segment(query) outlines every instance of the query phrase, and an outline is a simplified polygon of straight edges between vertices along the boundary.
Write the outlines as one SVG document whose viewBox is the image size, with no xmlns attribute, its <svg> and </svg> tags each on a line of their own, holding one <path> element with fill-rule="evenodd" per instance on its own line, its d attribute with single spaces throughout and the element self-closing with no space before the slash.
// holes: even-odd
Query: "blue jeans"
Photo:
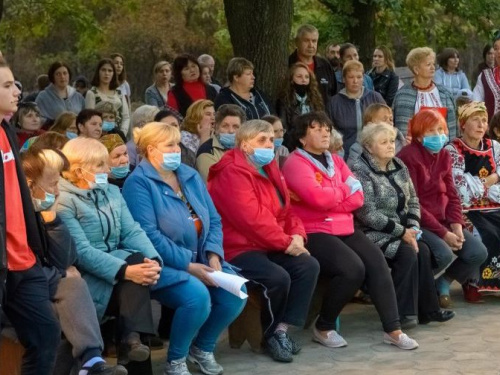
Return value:
<svg viewBox="0 0 500 375">
<path fill-rule="evenodd" d="M 487 256 L 487 250 L 481 241 L 476 238 L 467 230 L 463 230 L 465 240 L 461 250 L 455 252 L 448 246 L 444 240 L 435 234 L 423 228 L 422 241 L 427 244 L 437 263 L 438 268 L 434 269 L 434 273 L 438 273 L 446 268 L 445 274 L 449 279 L 456 280 L 462 285 L 469 280 L 477 280 L 479 276 L 479 267 L 485 260 Z M 452 261 L 453 252 L 458 258 Z"/>
<path fill-rule="evenodd" d="M 221 288 L 208 287 L 195 277 L 190 275 L 187 281 L 160 289 L 152 292 L 152 297 L 164 305 L 175 310 L 171 330 L 167 361 L 177 360 L 186 357 L 190 346 L 195 338 L 194 345 L 204 351 L 213 352 L 218 338 L 222 332 L 241 312 L 247 302 Z M 232 270 L 224 268 L 223 272 L 235 274 Z M 245 285 L 241 290 L 246 292 Z"/>
</svg>

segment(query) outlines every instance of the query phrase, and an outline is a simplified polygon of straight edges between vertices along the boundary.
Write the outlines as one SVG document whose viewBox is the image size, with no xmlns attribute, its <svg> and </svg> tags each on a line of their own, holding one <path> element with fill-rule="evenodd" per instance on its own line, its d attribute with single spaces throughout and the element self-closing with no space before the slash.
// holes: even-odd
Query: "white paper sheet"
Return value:
<svg viewBox="0 0 500 375">
<path fill-rule="evenodd" d="M 237 275 L 229 274 L 219 271 L 212 272 L 208 272 L 208 274 L 218 286 L 237 296 L 242 299 L 248 298 L 248 295 L 241 291 L 241 287 L 244 283 L 248 282 L 248 280 Z"/>
</svg>

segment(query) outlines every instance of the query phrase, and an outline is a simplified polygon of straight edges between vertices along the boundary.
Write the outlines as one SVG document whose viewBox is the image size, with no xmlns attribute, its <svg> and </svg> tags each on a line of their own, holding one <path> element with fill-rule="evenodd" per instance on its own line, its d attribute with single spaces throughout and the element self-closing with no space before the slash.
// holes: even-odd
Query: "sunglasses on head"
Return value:
<svg viewBox="0 0 500 375">
<path fill-rule="evenodd" d="M 18 103 L 18 108 L 24 108 L 28 107 L 32 108 L 33 107 L 37 107 L 37 103 L 35 102 L 22 102 Z"/>
</svg>

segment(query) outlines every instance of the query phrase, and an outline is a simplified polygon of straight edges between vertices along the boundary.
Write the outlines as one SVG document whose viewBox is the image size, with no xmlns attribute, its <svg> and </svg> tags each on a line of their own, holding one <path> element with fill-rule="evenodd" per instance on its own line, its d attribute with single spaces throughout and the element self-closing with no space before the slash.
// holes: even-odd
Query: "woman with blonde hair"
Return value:
<svg viewBox="0 0 500 375">
<path fill-rule="evenodd" d="M 176 127 L 164 123 L 154 122 L 134 130 L 135 142 L 143 159 L 128 178 L 123 187 L 123 195 L 130 207 L 132 215 L 141 225 L 159 253 L 164 263 L 158 284 L 152 288 L 152 297 L 175 311 L 172 323 L 165 375 L 189 375 L 185 358 L 198 365 L 203 373 L 211 375 L 222 374 L 223 368 L 216 361 L 213 354 L 220 334 L 239 314 L 245 305 L 245 301 L 217 286 L 210 274 L 217 271 L 229 274 L 236 274 L 224 260 L 221 219 L 199 174 L 193 169 L 181 163 L 180 132 Z"/>
<path fill-rule="evenodd" d="M 148 287 L 157 283 L 161 269 L 162 260 L 141 227 L 132 218 L 118 187 L 108 184 L 108 153 L 105 146 L 95 139 L 84 137 L 78 137 L 68 142 L 62 150 L 69 162 L 69 169 L 63 172 L 63 179 L 59 182 L 60 196 L 57 212 L 68 228 L 76 243 L 77 261 L 76 265 L 87 283 L 100 321 L 106 316 L 117 316 L 121 343 L 119 350 L 119 363 L 126 363 L 130 361 L 143 361 L 150 357 L 149 349 L 140 342 L 140 333 L 154 334 L 154 328 Z"/>
<path fill-rule="evenodd" d="M 173 85 L 170 82 L 172 75 L 172 71 L 171 64 L 167 61 L 162 60 L 156 63 L 153 69 L 154 83 L 146 89 L 145 94 L 145 103 L 149 105 L 155 106 L 159 108 L 162 108 L 166 106 L 168 99 L 168 94 Z"/>
<path fill-rule="evenodd" d="M 214 103 L 209 100 L 200 99 L 194 102 L 188 109 L 182 125 L 181 138 L 181 143 L 196 154 L 198 147 L 211 137 L 215 121 L 215 116 Z"/>
<path fill-rule="evenodd" d="M 342 74 L 343 74 L 345 87 L 336 95 L 330 101 L 327 106 L 327 112 L 335 127 L 343 136 L 345 155 L 347 161 L 351 147 L 356 141 L 358 135 L 362 128 L 362 121 L 363 111 L 370 105 L 374 103 L 381 103 L 385 104 L 383 97 L 378 92 L 370 90 L 363 86 L 364 66 L 358 61 L 352 60 L 346 62 L 343 66 Z"/>
<path fill-rule="evenodd" d="M 412 132 L 408 128 L 408 124 L 412 117 L 416 114 L 423 108 L 439 108 L 445 119 L 449 133 L 449 139 L 453 140 L 458 134 L 457 130 L 455 101 L 450 91 L 445 87 L 433 81 L 435 72 L 435 66 L 436 54 L 430 47 L 419 47 L 411 50 L 408 54 L 406 60 L 407 65 L 414 75 L 412 82 L 403 86 L 396 94 L 393 104 L 394 120 L 395 126 L 406 136 Z"/>
<path fill-rule="evenodd" d="M 360 228 L 371 241 L 381 249 L 391 270 L 391 274 L 396 294 L 399 313 L 402 327 L 407 329 L 416 326 L 418 318 L 420 324 L 425 324 L 431 321 L 445 322 L 454 316 L 454 312 L 440 310 L 432 268 L 432 258 L 429 248 L 420 238 L 420 205 L 408 169 L 401 160 L 396 157 L 396 130 L 391 124 L 376 122 L 364 128 L 361 134 L 360 141 L 363 148 L 362 154 L 354 163 L 352 171 L 362 184 L 365 199 L 363 206 L 354 212 Z"/>
</svg>

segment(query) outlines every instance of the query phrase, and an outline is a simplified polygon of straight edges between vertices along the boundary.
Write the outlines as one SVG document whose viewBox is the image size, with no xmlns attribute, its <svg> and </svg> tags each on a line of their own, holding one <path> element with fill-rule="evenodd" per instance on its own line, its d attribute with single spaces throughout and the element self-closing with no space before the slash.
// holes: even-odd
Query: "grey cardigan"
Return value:
<svg viewBox="0 0 500 375">
<path fill-rule="evenodd" d="M 408 128 L 408 123 L 415 113 L 415 108 L 418 91 L 409 84 L 405 84 L 396 94 L 393 104 L 393 114 L 395 127 L 397 128 L 406 136 Z M 442 105 L 447 108 L 447 116 L 446 120 L 449 132 L 449 140 L 451 141 L 458 136 L 456 116 L 456 108 L 454 99 L 452 93 L 444 86 L 436 83 Z"/>
<path fill-rule="evenodd" d="M 420 205 L 408 169 L 400 159 L 396 157 L 389 163 L 387 171 L 382 171 L 375 162 L 373 158 L 367 150 L 363 150 L 362 154 L 354 164 L 352 170 L 363 186 L 364 198 L 364 205 L 355 211 L 356 224 L 374 244 L 380 247 L 384 253 L 386 258 L 393 259 L 399 247 L 406 228 L 419 227 L 420 215 Z"/>
</svg>

